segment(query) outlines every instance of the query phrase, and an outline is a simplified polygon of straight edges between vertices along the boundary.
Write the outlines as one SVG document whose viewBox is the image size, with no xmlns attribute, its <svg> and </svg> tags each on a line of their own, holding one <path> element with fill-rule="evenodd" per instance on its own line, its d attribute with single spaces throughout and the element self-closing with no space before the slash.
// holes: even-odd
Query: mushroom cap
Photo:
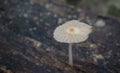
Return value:
<svg viewBox="0 0 120 73">
<path fill-rule="evenodd" d="M 87 39 L 89 35 L 92 31 L 92 26 L 85 24 L 87 23 L 80 22 L 77 20 L 72 20 L 70 21 L 69 21 L 61 25 L 56 28 L 53 34 L 55 36 L 53 36 L 55 39 L 56 40 L 59 42 L 68 43 L 77 43 L 82 42 L 86 40 L 87 40 Z"/>
</svg>

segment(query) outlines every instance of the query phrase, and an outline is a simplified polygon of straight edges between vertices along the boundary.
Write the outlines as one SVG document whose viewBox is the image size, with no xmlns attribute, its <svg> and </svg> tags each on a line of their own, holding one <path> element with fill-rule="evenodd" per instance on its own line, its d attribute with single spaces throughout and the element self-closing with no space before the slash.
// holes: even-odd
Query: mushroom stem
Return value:
<svg viewBox="0 0 120 73">
<path fill-rule="evenodd" d="M 69 49 L 68 47 L 69 57 L 69 63 L 72 67 L 73 66 L 73 62 L 72 55 L 72 43 L 69 43 Z"/>
</svg>

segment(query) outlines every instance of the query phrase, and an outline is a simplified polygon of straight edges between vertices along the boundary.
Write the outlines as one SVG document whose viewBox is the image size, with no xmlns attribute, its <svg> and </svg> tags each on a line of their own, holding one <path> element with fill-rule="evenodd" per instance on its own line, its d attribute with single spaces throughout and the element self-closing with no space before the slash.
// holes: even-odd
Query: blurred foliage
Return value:
<svg viewBox="0 0 120 73">
<path fill-rule="evenodd" d="M 120 17 L 120 9 L 113 5 L 111 5 L 108 10 L 108 14 L 113 16 Z"/>
<path fill-rule="evenodd" d="M 66 2 L 72 5 L 75 5 L 76 6 L 79 1 L 82 1 L 80 0 L 66 0 Z"/>
<path fill-rule="evenodd" d="M 100 13 L 104 15 L 110 15 L 118 17 L 120 17 L 120 0 L 66 0 L 66 2 L 77 7 L 80 7 L 85 10 L 93 13 Z"/>
</svg>

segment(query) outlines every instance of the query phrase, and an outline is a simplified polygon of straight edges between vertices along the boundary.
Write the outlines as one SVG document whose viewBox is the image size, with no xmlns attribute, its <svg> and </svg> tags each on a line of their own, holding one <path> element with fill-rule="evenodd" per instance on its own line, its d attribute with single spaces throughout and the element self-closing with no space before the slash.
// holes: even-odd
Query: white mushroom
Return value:
<svg viewBox="0 0 120 73">
<path fill-rule="evenodd" d="M 96 27 L 104 27 L 106 25 L 105 21 L 101 19 L 102 20 L 97 20 L 95 24 Z"/>
<path fill-rule="evenodd" d="M 73 20 L 69 21 L 61 25 L 56 28 L 53 34 L 55 36 L 53 36 L 55 39 L 56 40 L 59 42 L 65 43 L 69 43 L 69 64 L 73 65 L 71 64 L 73 64 L 72 59 L 72 43 L 77 43 L 82 42 L 86 40 L 87 40 L 87 39 L 89 35 L 92 31 L 92 26 L 85 24 L 87 23 L 80 22 L 77 20 Z"/>
</svg>

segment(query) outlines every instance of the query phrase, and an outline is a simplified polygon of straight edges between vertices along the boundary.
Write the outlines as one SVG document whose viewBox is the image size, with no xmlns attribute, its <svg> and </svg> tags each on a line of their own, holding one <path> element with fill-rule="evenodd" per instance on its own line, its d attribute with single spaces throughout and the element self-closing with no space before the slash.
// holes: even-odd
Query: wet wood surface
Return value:
<svg viewBox="0 0 120 73">
<path fill-rule="evenodd" d="M 112 18 L 99 15 L 92 15 L 88 13 L 90 12 L 84 12 L 80 9 L 79 8 L 75 8 L 66 4 L 52 0 L 0 0 L 0 73 L 120 73 L 120 21 Z M 68 54 L 67 47 L 68 49 L 68 44 L 60 43 L 54 40 L 53 37 L 53 32 L 55 28 L 59 25 L 60 25 L 66 21 L 70 20 L 72 19 L 76 19 L 80 21 L 82 21 L 89 24 L 93 26 L 93 31 L 88 40 L 82 43 L 74 44 L 73 47 L 73 54 L 74 66 L 72 67 L 67 63 L 68 59 Z"/>
</svg>

